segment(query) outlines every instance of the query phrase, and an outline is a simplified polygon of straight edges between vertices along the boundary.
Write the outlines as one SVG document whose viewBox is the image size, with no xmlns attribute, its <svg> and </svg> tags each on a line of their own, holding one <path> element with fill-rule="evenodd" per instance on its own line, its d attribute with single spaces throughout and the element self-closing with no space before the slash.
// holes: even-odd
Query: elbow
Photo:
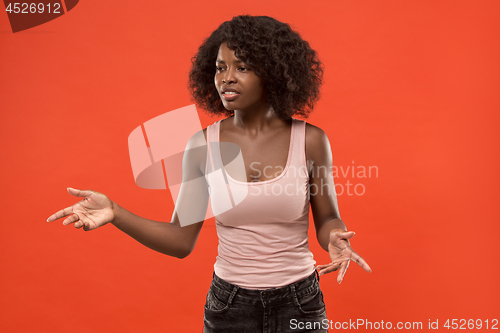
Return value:
<svg viewBox="0 0 500 333">
<path fill-rule="evenodd" d="M 192 245 L 191 247 L 189 247 L 179 248 L 175 253 L 169 254 L 172 256 L 179 259 L 183 259 L 187 257 L 192 253 L 193 249 Z"/>
<path fill-rule="evenodd" d="M 179 253 L 174 255 L 174 257 L 178 258 L 179 259 L 183 259 L 189 256 L 190 252 L 181 252 Z"/>
</svg>

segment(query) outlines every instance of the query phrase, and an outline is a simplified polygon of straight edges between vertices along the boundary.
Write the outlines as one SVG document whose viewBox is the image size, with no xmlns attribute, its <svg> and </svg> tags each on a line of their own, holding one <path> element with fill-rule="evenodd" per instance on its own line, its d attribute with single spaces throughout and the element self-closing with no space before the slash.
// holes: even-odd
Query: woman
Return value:
<svg viewBox="0 0 500 333">
<path fill-rule="evenodd" d="M 351 259 L 370 273 L 370 266 L 348 245 L 355 232 L 348 231 L 339 214 L 331 169 L 332 155 L 327 136 L 321 129 L 291 117 L 295 115 L 307 116 L 318 98 L 323 71 L 315 51 L 287 25 L 269 17 L 238 16 L 224 23 L 205 40 L 194 57 L 189 79 L 189 88 L 197 104 L 213 114 L 226 114 L 227 118 L 216 122 L 193 136 L 188 143 L 183 159 L 183 180 L 171 223 L 158 222 L 137 216 L 113 202 L 103 194 L 88 190 L 68 189 L 69 193 L 84 200 L 53 215 L 47 221 L 66 217 L 62 224 L 90 230 L 111 223 L 146 246 L 168 255 L 183 258 L 192 251 L 202 226 L 210 196 L 219 238 L 218 254 L 212 284 L 207 296 L 204 319 L 204 332 L 323 332 L 327 330 L 326 312 L 318 282 L 321 275 L 338 270 L 338 284 L 342 281 Z M 317 237 L 322 248 L 329 252 L 332 263 L 316 266 L 307 241 L 309 204 L 312 210 Z M 238 154 L 231 149 L 236 145 Z M 242 159 L 232 159 L 239 154 Z"/>
</svg>

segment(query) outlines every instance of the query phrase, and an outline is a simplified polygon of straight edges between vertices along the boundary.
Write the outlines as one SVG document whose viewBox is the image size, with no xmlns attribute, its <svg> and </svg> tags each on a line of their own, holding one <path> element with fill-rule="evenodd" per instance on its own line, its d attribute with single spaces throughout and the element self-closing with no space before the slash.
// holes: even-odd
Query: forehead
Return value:
<svg viewBox="0 0 500 333">
<path fill-rule="evenodd" d="M 226 62 L 224 63 L 233 62 L 243 62 L 243 61 L 235 56 L 235 54 L 234 50 L 230 49 L 225 42 L 224 44 L 223 42 L 219 48 L 217 56 L 217 62 Z"/>
</svg>

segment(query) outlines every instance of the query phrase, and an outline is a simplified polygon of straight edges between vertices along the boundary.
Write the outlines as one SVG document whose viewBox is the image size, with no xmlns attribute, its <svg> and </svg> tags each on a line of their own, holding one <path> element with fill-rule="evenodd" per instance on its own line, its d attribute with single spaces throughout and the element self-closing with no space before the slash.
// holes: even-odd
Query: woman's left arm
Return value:
<svg viewBox="0 0 500 333">
<path fill-rule="evenodd" d="M 319 128 L 313 125 L 307 124 L 306 131 L 306 157 L 309 164 L 310 188 L 310 202 L 318 241 L 322 248 L 329 252 L 332 262 L 324 265 L 318 265 L 317 268 L 320 275 L 339 270 L 337 281 L 341 283 L 351 260 L 357 263 L 368 272 L 371 272 L 371 268 L 362 257 L 357 254 L 351 247 L 349 241 L 354 235 L 354 231 L 348 231 L 343 221 L 341 220 L 338 207 L 332 168 L 332 153 L 329 141 L 325 132 Z"/>
</svg>

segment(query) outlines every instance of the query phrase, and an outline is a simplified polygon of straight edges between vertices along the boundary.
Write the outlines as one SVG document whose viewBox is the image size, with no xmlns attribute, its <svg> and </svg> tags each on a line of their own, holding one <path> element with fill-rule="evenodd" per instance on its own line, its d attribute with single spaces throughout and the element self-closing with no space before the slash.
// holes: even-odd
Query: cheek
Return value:
<svg viewBox="0 0 500 333">
<path fill-rule="evenodd" d="M 263 94 L 264 94 L 264 85 L 262 79 L 259 78 L 261 77 L 256 77 L 257 82 L 256 86 L 257 86 L 259 91 Z"/>
<path fill-rule="evenodd" d="M 257 92 L 261 97 L 262 99 L 265 95 L 265 92 L 264 87 L 261 81 L 259 81 L 259 85 L 258 83 L 256 90 Z"/>
<path fill-rule="evenodd" d="M 216 74 L 214 77 L 214 84 L 215 88 L 217 91 L 218 92 L 219 92 L 219 88 L 221 85 L 221 81 Z"/>
</svg>

